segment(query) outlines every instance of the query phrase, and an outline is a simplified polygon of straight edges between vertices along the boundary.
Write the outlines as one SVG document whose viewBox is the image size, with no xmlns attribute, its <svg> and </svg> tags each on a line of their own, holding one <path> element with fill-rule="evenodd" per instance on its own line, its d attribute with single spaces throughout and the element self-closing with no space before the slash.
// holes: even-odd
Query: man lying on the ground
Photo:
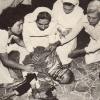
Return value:
<svg viewBox="0 0 100 100">
<path fill-rule="evenodd" d="M 37 92 L 37 93 L 41 92 L 40 93 L 42 92 L 47 93 L 48 89 L 52 87 L 52 86 L 56 88 L 56 85 L 61 84 L 69 84 L 74 81 L 74 76 L 71 70 L 66 68 L 61 67 L 59 64 L 59 60 L 57 59 L 60 59 L 56 57 L 58 57 L 54 51 L 47 50 L 43 47 L 39 47 L 35 48 L 33 52 L 32 52 L 28 55 L 26 57 L 23 62 L 25 64 L 31 64 L 33 67 L 35 72 L 38 72 L 37 76 L 40 83 L 40 87 Z M 34 88 L 33 89 L 34 91 Z"/>
</svg>

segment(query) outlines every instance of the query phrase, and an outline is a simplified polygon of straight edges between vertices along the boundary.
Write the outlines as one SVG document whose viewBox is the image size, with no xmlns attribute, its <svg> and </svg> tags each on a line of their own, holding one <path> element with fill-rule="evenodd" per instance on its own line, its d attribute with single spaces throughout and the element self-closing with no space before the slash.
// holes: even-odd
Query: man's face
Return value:
<svg viewBox="0 0 100 100">
<path fill-rule="evenodd" d="M 56 79 L 56 81 L 57 81 L 61 84 L 66 84 L 67 82 L 68 80 L 69 82 L 69 77 L 66 73 L 66 72 L 63 71 L 65 70 L 61 71 Z"/>
<path fill-rule="evenodd" d="M 95 26 L 97 23 L 98 25 L 98 23 L 100 19 L 97 13 L 90 13 L 88 14 L 87 15 L 88 20 L 90 24 L 90 25 Z"/>
<path fill-rule="evenodd" d="M 74 8 L 74 5 L 68 5 L 65 3 L 63 3 L 63 9 L 66 14 L 68 14 L 72 12 Z"/>
<path fill-rule="evenodd" d="M 49 22 L 51 22 L 47 19 L 40 19 L 36 22 L 38 27 L 38 28 L 43 31 L 49 27 Z"/>
<path fill-rule="evenodd" d="M 16 35 L 20 35 L 22 33 L 23 27 L 23 20 L 19 20 L 21 21 L 17 21 L 11 28 L 12 33 Z"/>
<path fill-rule="evenodd" d="M 68 74 L 68 72 L 65 68 L 65 70 L 61 69 L 57 69 L 56 71 L 52 76 L 54 79 L 55 80 L 59 82 L 61 84 L 65 84 L 69 82 L 70 78 Z"/>
</svg>

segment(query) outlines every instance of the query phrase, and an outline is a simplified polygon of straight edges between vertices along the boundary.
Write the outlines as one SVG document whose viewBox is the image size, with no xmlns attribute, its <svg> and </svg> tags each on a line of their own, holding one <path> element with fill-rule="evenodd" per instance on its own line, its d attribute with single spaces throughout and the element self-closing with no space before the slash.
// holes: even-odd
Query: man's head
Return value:
<svg viewBox="0 0 100 100">
<path fill-rule="evenodd" d="M 21 35 L 23 29 L 23 25 L 24 21 L 25 20 L 21 19 L 17 21 L 10 27 L 10 32 L 11 30 L 12 34 L 19 36 L 17 35 Z"/>
<path fill-rule="evenodd" d="M 36 22 L 39 29 L 43 31 L 49 27 L 49 24 L 51 20 L 51 15 L 47 12 L 40 12 L 37 17 Z"/>
<path fill-rule="evenodd" d="M 63 5 L 63 9 L 66 14 L 67 14 L 71 13 L 74 9 L 75 6 L 78 5 L 79 1 L 77 0 L 62 0 Z"/>
<path fill-rule="evenodd" d="M 54 80 L 58 81 L 60 84 L 70 84 L 73 80 L 74 82 L 74 75 L 71 70 L 67 69 L 57 69 L 55 73 L 55 75 L 53 75 Z"/>
<path fill-rule="evenodd" d="M 88 5 L 87 10 L 87 17 L 90 25 L 95 26 L 97 23 L 98 25 L 98 23 L 100 19 L 100 1 L 98 0 L 93 0 L 95 1 L 91 1 Z"/>
</svg>

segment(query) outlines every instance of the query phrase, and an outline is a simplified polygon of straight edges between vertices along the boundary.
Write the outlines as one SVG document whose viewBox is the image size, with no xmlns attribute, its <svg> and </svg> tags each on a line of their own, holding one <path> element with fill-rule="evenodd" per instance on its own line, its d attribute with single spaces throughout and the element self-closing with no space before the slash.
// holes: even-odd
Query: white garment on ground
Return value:
<svg viewBox="0 0 100 100">
<path fill-rule="evenodd" d="M 45 7 L 40 7 L 38 8 L 37 8 L 34 12 L 29 14 L 25 16 L 25 21 L 23 27 L 23 39 L 26 47 L 29 52 L 35 51 L 34 50 L 34 48 L 38 46 L 48 47 L 49 45 L 49 43 L 53 43 L 56 42 L 56 26 L 57 26 L 55 21 L 52 19 L 51 20 L 51 21 L 48 28 L 42 31 L 38 28 L 36 23 L 37 15 L 41 12 L 45 12 L 43 11 L 50 13 L 51 15 L 51 10 Z"/>
<path fill-rule="evenodd" d="M 8 69 L 3 65 L 1 61 L 0 62 L 0 83 L 11 83 L 13 80 L 10 76 Z M 0 38 L 0 53 L 6 53 L 7 51 L 8 35 L 8 32 L 4 30 L 0 30 L 0 35 L 1 33 Z"/>
<path fill-rule="evenodd" d="M 99 22 L 95 27 L 91 26 L 88 21 L 87 16 L 88 15 L 86 15 L 83 21 L 84 27 L 85 27 L 85 31 L 90 35 L 90 41 L 88 45 L 85 49 L 88 54 L 85 56 L 85 60 L 87 64 L 93 63 L 99 61 L 100 61 L 100 20 Z"/>
<path fill-rule="evenodd" d="M 69 14 L 65 14 L 64 10 L 63 9 L 63 2 L 62 4 L 61 0 L 57 0 L 54 5 L 53 8 L 53 16 L 57 21 L 59 25 L 58 26 L 59 29 L 66 30 L 70 29 L 68 34 L 66 35 L 64 35 L 66 36 L 60 39 L 60 40 L 62 44 L 66 43 L 66 44 L 57 48 L 57 52 L 59 56 L 62 63 L 63 64 L 68 64 L 73 60 L 70 58 L 68 58 L 68 54 L 73 50 L 75 49 L 77 44 L 77 40 L 76 36 L 78 35 L 82 28 L 82 19 L 84 14 L 83 13 L 82 7 L 81 9 L 78 5 L 75 5 L 75 6 L 74 10 L 70 13 Z"/>
</svg>

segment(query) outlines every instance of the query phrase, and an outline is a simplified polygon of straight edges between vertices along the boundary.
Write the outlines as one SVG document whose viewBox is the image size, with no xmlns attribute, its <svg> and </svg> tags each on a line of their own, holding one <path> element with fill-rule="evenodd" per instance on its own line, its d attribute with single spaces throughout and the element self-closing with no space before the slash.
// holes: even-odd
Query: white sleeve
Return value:
<svg viewBox="0 0 100 100">
<path fill-rule="evenodd" d="M 62 39 L 61 40 L 62 45 L 66 43 L 71 41 L 72 40 L 76 37 L 77 37 L 77 36 L 82 29 L 83 28 L 82 19 L 80 19 L 77 24 L 74 28 L 72 28 L 71 32 L 68 33 L 70 34 L 68 34 Z"/>
<path fill-rule="evenodd" d="M 100 39 L 94 44 L 96 45 L 90 45 L 86 47 L 85 48 L 85 49 L 87 53 L 94 52 L 100 49 Z"/>
<path fill-rule="evenodd" d="M 8 38 L 8 32 L 4 30 L 0 30 L 0 35 L 1 33 L 0 38 L 0 53 L 4 53 L 7 52 L 7 48 Z"/>
</svg>

